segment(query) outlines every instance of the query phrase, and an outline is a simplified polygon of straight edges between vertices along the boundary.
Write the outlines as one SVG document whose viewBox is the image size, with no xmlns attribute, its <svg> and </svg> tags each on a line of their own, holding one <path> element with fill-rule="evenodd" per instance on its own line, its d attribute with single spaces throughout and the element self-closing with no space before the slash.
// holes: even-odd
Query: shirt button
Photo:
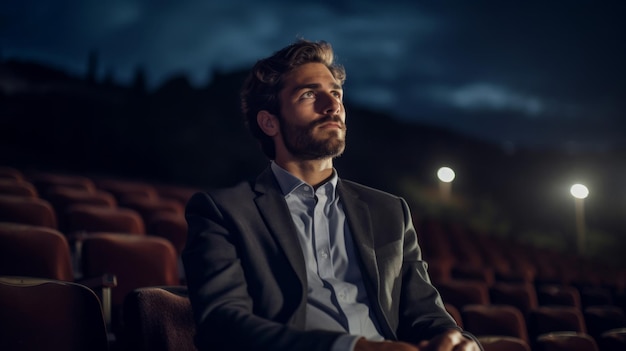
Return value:
<svg viewBox="0 0 626 351">
<path fill-rule="evenodd" d="M 344 292 L 340 292 L 338 295 L 339 299 L 344 300 L 345 300 L 346 295 L 345 294 Z"/>
<path fill-rule="evenodd" d="M 304 185 L 303 190 L 308 192 L 309 190 L 310 192 L 310 187 L 309 186 L 305 186 Z"/>
<path fill-rule="evenodd" d="M 321 257 L 325 259 L 329 257 L 327 256 L 329 256 L 327 251 L 323 250 L 322 250 L 319 252 Z"/>
</svg>

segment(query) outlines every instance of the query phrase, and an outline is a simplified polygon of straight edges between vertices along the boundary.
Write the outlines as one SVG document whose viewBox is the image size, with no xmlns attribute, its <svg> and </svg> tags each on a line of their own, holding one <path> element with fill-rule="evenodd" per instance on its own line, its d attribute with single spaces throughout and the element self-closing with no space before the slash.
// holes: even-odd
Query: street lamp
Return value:
<svg viewBox="0 0 626 351">
<path fill-rule="evenodd" d="M 455 172 L 451 168 L 447 167 L 440 167 L 437 172 L 437 176 L 440 181 L 440 191 L 442 199 L 446 202 L 450 199 L 451 193 L 451 184 L 455 177 Z"/>
<path fill-rule="evenodd" d="M 585 247 L 586 235 L 585 231 L 584 208 L 584 199 L 589 195 L 589 191 L 587 187 L 581 184 L 575 184 L 570 188 L 570 192 L 575 199 L 575 214 L 577 237 L 577 245 L 579 254 L 584 255 L 585 253 Z"/>
</svg>

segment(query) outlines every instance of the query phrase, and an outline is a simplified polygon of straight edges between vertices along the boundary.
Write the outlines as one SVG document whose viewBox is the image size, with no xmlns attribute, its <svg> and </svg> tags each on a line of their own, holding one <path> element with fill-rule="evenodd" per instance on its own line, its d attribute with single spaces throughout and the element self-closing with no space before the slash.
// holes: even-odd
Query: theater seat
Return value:
<svg viewBox="0 0 626 351">
<path fill-rule="evenodd" d="M 186 243 L 187 235 L 187 223 L 183 214 L 179 213 L 163 212 L 153 215 L 147 225 L 147 233 L 151 235 L 155 235 L 169 240 L 174 246 L 179 254 L 181 253 Z"/>
<path fill-rule="evenodd" d="M 76 204 L 68 207 L 67 212 L 67 234 L 72 236 L 77 233 L 86 232 L 113 232 L 129 234 L 145 234 L 145 225 L 140 215 L 134 210 L 122 208 L 110 208 L 85 204 Z"/>
<path fill-rule="evenodd" d="M 455 279 L 438 284 L 436 287 L 439 291 L 445 303 L 449 303 L 461 309 L 466 305 L 473 304 L 483 304 L 485 305 L 490 303 L 488 288 L 487 284 L 481 281 L 459 280 L 453 280 Z"/>
<path fill-rule="evenodd" d="M 539 305 L 545 306 L 552 305 L 572 306 L 582 310 L 581 298 L 578 289 L 572 286 L 555 284 L 551 284 L 549 285 L 543 285 L 538 287 L 537 294 Z"/>
<path fill-rule="evenodd" d="M 531 351 L 531 349 L 527 342 L 521 339 L 513 337 L 501 336 L 485 336 L 477 338 L 483 347 L 484 351 Z"/>
<path fill-rule="evenodd" d="M 601 351 L 621 351 L 626 350 L 626 328 L 617 328 L 619 329 L 614 329 L 604 332 L 600 337 L 598 341 L 599 346 Z"/>
<path fill-rule="evenodd" d="M 529 342 L 528 334 L 524 317 L 518 309 L 512 306 L 506 305 L 466 305 L 461 311 L 465 329 L 477 336 L 507 336 L 520 339 L 527 343 Z"/>
<path fill-rule="evenodd" d="M 74 281 L 74 276 L 71 261 L 70 249 L 67 241 L 63 234 L 52 228 L 13 223 L 0 222 L 0 275 L 28 276 L 67 281 Z"/>
<path fill-rule="evenodd" d="M 138 212 L 142 217 L 145 223 L 149 223 L 155 215 L 162 213 L 170 213 L 182 215 L 184 214 L 184 206 L 175 200 L 157 198 L 157 199 L 146 198 L 139 196 L 128 196 L 119 200 L 119 206 L 132 209 Z"/>
<path fill-rule="evenodd" d="M 582 313 L 578 308 L 569 306 L 541 306 L 530 312 L 528 323 L 530 335 L 532 339 L 536 339 L 539 335 L 555 332 L 565 332 L 588 333 Z"/>
<path fill-rule="evenodd" d="M 23 173 L 19 170 L 13 167 L 7 166 L 0 166 L 0 179 L 20 180 L 24 180 L 25 179 Z"/>
<path fill-rule="evenodd" d="M 0 178 L 0 194 L 7 195 L 19 196 L 28 197 L 39 197 L 36 189 L 32 184 L 28 182 L 23 180 L 7 179 Z"/>
<path fill-rule="evenodd" d="M 26 224 L 47 227 L 57 229 L 58 227 L 56 214 L 52 206 L 48 201 L 39 198 L 5 195 L 0 195 L 0 221 Z"/>
<path fill-rule="evenodd" d="M 110 274 L 104 274 L 89 276 L 83 276 L 80 280 L 75 280 L 77 275 L 72 266 L 70 249 L 66 237 L 56 230 L 50 228 L 11 223 L 0 222 L 0 275 L 7 276 L 23 276 L 80 283 L 92 289 L 99 297 L 102 304 L 106 322 L 110 324 L 111 302 L 110 292 L 112 288 L 116 286 L 116 278 Z"/>
<path fill-rule="evenodd" d="M 96 351 L 108 351 L 107 329 L 98 298 L 93 291 L 79 284 L 63 281 L 21 277 L 0 277 L 0 342 L 3 350 L 37 351 L 48 350 L 81 351 L 87 350 Z"/>
<path fill-rule="evenodd" d="M 538 308 L 538 301 L 535 288 L 532 284 L 524 283 L 505 283 L 499 282 L 490 288 L 490 295 L 491 303 L 496 304 L 512 305 L 520 310 L 526 319 L 532 309 Z"/>
<path fill-rule="evenodd" d="M 112 324 L 114 333 L 118 333 L 122 324 L 121 313 L 124 300 L 127 294 L 137 288 L 151 286 L 169 286 L 180 285 L 178 270 L 177 255 L 174 247 L 168 240 L 156 237 L 139 235 L 131 235 L 115 233 L 93 233 L 84 237 L 82 244 L 81 266 L 83 274 L 87 276 L 96 276 L 106 274 L 114 274 L 117 278 L 117 287 L 112 289 L 111 296 Z"/>
<path fill-rule="evenodd" d="M 100 189 L 105 190 L 111 193 L 119 200 L 128 197 L 139 197 L 147 199 L 157 199 L 159 196 L 157 191 L 152 185 L 138 181 L 133 181 L 111 178 L 95 179 L 96 186 Z"/>
<path fill-rule="evenodd" d="M 604 332 L 611 330 L 622 328 L 626 328 L 626 316 L 624 312 L 620 307 L 612 305 L 600 305 L 596 306 L 591 306 L 586 308 L 583 312 L 583 314 L 588 331 L 590 335 L 598 340 Z"/>
<path fill-rule="evenodd" d="M 189 300 L 186 286 L 164 286 L 160 287 L 147 287 L 136 289 L 128 294 L 124 303 L 124 343 L 129 350 L 140 351 L 195 351 L 194 341 L 195 327 L 191 305 Z"/>
<path fill-rule="evenodd" d="M 592 337 L 585 333 L 567 332 L 554 332 L 546 334 L 540 335 L 536 341 L 535 349 L 538 351 L 598 351 L 598 345 Z"/>
<path fill-rule="evenodd" d="M 67 174 L 51 172 L 35 172 L 26 175 L 26 179 L 33 183 L 41 195 L 45 195 L 49 188 L 56 186 L 70 187 L 86 191 L 95 191 L 96 187 L 92 180 L 87 177 L 79 175 Z"/>
</svg>

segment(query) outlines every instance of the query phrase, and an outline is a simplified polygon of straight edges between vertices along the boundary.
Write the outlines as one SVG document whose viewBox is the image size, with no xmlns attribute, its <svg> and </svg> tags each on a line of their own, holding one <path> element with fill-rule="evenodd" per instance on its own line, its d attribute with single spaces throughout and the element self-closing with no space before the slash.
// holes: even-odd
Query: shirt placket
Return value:
<svg viewBox="0 0 626 351">
<path fill-rule="evenodd" d="M 322 279 L 326 280 L 334 278 L 334 277 L 330 246 L 330 236 L 328 222 L 324 212 L 326 207 L 327 197 L 323 190 L 316 192 L 316 203 L 314 208 L 313 217 L 314 233 L 315 239 L 314 241 L 315 245 L 318 270 L 319 275 Z"/>
</svg>

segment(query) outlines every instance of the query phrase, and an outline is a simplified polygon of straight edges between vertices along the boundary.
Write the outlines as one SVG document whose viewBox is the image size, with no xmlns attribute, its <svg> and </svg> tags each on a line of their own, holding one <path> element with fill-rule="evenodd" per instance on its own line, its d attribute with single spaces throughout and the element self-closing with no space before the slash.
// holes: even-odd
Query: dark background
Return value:
<svg viewBox="0 0 626 351">
<path fill-rule="evenodd" d="M 331 42 L 349 74 L 345 89 L 348 114 L 348 148 L 336 164 L 341 176 L 407 197 L 417 221 L 432 215 L 460 219 L 485 233 L 568 252 L 575 252 L 574 201 L 568 190 L 575 183 L 584 183 L 591 191 L 585 203 L 589 256 L 613 264 L 626 266 L 626 186 L 623 180 L 626 175 L 626 45 L 626 4 L 622 1 L 407 1 L 321 1 L 307 4 L 284 1 L 120 1 L 25 1 L 0 3 L 0 164 L 21 168 L 115 176 L 203 188 L 229 185 L 255 174 L 268 163 L 242 125 L 237 96 L 245 71 L 256 61 L 300 37 Z M 446 164 L 456 171 L 452 201 L 444 204 L 439 196 L 436 169 Z"/>
</svg>

